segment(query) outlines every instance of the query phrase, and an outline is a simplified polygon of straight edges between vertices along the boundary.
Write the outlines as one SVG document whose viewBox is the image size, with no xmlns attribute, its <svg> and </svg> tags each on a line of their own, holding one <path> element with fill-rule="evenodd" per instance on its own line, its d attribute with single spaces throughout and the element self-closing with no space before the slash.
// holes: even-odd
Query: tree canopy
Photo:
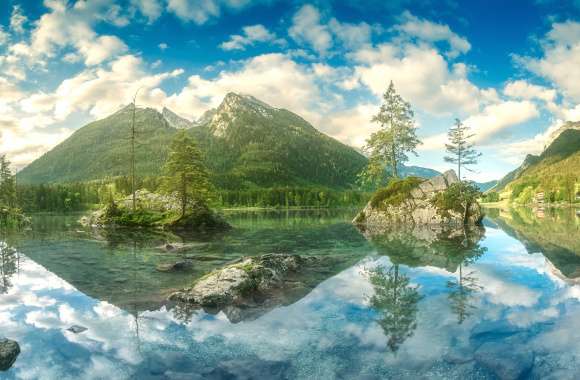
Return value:
<svg viewBox="0 0 580 380">
<path fill-rule="evenodd" d="M 383 96 L 383 103 L 380 107 L 378 114 L 370 120 L 374 123 L 378 123 L 380 128 L 367 139 L 364 149 L 369 157 L 369 163 L 359 177 L 362 184 L 374 186 L 383 185 L 389 177 L 399 178 L 398 167 L 408 160 L 408 153 L 416 154 L 415 149 L 421 143 L 416 134 L 416 129 L 414 121 L 414 114 L 409 103 L 402 98 L 396 91 L 392 81 Z"/>
<path fill-rule="evenodd" d="M 210 182 L 209 175 L 204 165 L 202 155 L 195 142 L 185 131 L 181 131 L 175 135 L 170 147 L 169 156 L 164 168 L 164 176 L 162 188 L 165 192 L 178 195 L 181 206 L 181 216 L 184 217 L 189 206 L 195 202 L 207 202 L 210 196 L 210 190 L 211 186 Z"/>
<path fill-rule="evenodd" d="M 482 155 L 474 149 L 474 144 L 469 140 L 473 138 L 474 134 L 470 134 L 469 127 L 461 122 L 459 119 L 455 119 L 455 125 L 451 127 L 448 132 L 449 143 L 445 145 L 449 155 L 444 157 L 444 160 L 457 165 L 458 178 L 461 180 L 461 169 L 464 168 L 469 171 L 472 171 L 467 167 L 477 164 L 478 158 Z"/>
</svg>

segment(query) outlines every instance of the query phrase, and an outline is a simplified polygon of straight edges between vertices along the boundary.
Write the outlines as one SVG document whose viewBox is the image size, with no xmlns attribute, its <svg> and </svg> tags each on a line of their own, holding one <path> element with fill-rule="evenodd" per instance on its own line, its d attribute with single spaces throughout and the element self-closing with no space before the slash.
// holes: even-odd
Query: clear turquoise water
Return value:
<svg viewBox="0 0 580 380">
<path fill-rule="evenodd" d="M 22 351 L 12 369 L 0 373 L 1 379 L 276 379 L 387 379 L 447 378 L 452 379 L 491 379 L 516 373 L 521 378 L 577 378 L 580 368 L 580 218 L 570 211 L 546 212 L 540 218 L 530 210 L 508 211 L 491 210 L 481 239 L 426 237 L 416 231 L 366 237 L 348 223 L 355 211 L 309 212 L 253 212 L 228 214 L 236 230 L 219 236 L 178 237 L 173 235 L 123 234 L 105 235 L 82 229 L 75 223 L 77 216 L 37 216 L 32 230 L 2 235 L 0 249 L 0 336 L 19 341 Z M 231 322 L 226 313 L 212 314 L 199 309 L 186 314 L 165 302 L 166 295 L 238 256 L 282 252 L 330 257 L 334 265 L 310 276 L 308 290 L 257 314 Z M 180 260 L 187 256 L 195 263 L 186 273 L 158 273 L 156 264 Z M 188 244 L 183 252 L 167 253 L 157 247 L 168 241 Z M 66 330 L 74 324 L 88 329 L 77 335 Z"/>
</svg>

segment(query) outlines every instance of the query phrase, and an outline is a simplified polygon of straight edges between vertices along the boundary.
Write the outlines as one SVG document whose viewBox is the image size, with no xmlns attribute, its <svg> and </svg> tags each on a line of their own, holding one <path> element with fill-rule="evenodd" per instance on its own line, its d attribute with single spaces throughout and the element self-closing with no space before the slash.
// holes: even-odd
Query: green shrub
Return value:
<svg viewBox="0 0 580 380">
<path fill-rule="evenodd" d="M 378 190 L 372 197 L 370 202 L 372 207 L 376 208 L 389 205 L 396 206 L 398 205 L 410 197 L 410 192 L 425 180 L 418 177 L 409 177 L 404 179 L 392 179 L 386 187 Z"/>
<path fill-rule="evenodd" d="M 444 191 L 437 193 L 434 197 L 431 202 L 438 210 L 441 215 L 448 217 L 449 215 L 449 211 L 453 211 L 461 213 L 465 212 L 465 204 L 468 207 L 478 199 L 482 195 L 475 184 L 468 182 L 459 182 L 451 185 Z"/>
</svg>

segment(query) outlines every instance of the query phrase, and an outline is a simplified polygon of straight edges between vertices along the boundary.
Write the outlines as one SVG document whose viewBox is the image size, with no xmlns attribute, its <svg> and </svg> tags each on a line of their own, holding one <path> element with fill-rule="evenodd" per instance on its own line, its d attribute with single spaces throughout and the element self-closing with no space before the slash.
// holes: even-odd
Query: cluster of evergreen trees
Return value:
<svg viewBox="0 0 580 380">
<path fill-rule="evenodd" d="M 3 226 L 15 224 L 20 224 L 24 221 L 24 217 L 19 208 L 15 178 L 10 168 L 10 164 L 5 155 L 0 155 L 0 225 Z"/>
</svg>

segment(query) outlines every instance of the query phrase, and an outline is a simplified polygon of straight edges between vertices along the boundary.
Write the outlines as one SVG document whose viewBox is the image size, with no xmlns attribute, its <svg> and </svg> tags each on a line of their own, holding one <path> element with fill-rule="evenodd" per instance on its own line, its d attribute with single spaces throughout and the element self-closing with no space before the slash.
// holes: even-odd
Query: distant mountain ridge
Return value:
<svg viewBox="0 0 580 380">
<path fill-rule="evenodd" d="M 527 187 L 536 192 L 540 190 L 558 192 L 566 178 L 575 178 L 577 182 L 580 171 L 580 122 L 568 122 L 556 132 L 555 136 L 551 142 L 540 155 L 527 155 L 522 165 L 502 178 L 490 191 L 505 192 L 512 192 L 515 188 L 519 194 L 523 187 Z"/>
<path fill-rule="evenodd" d="M 138 176 L 158 176 L 166 159 L 170 142 L 177 131 L 182 129 L 195 138 L 205 155 L 208 167 L 214 175 L 215 183 L 222 188 L 235 188 L 283 186 L 324 186 L 332 188 L 348 188 L 354 186 L 357 175 L 367 162 L 366 158 L 354 149 L 320 132 L 304 119 L 289 111 L 272 107 L 254 97 L 229 93 L 217 109 L 208 111 L 198 120 L 190 121 L 165 108 L 161 113 L 151 108 L 136 108 L 137 145 L 136 150 Z M 56 183 L 86 181 L 129 174 L 129 133 L 132 117 L 133 107 L 129 105 L 106 118 L 90 123 L 74 132 L 71 136 L 18 173 L 18 181 L 25 184 Z"/>
</svg>

